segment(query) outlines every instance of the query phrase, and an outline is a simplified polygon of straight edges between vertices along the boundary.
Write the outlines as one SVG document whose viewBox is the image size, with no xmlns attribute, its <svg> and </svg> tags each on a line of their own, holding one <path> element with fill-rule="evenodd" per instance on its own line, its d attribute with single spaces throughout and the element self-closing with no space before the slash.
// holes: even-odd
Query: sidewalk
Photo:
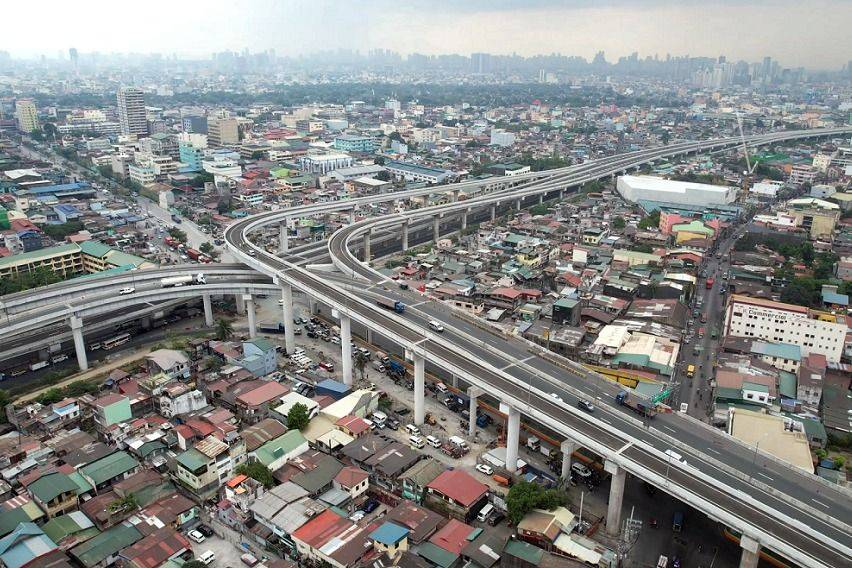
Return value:
<svg viewBox="0 0 852 568">
<path fill-rule="evenodd" d="M 24 403 L 34 400 L 47 391 L 56 388 L 63 388 L 75 382 L 95 378 L 103 375 L 104 379 L 108 373 L 115 369 L 136 361 L 142 358 L 150 352 L 150 348 L 143 348 L 141 349 L 135 349 L 126 354 L 116 354 L 117 358 L 107 362 L 96 362 L 97 366 L 84 372 L 79 372 L 57 383 L 19 397 L 13 402 L 18 403 Z"/>
</svg>

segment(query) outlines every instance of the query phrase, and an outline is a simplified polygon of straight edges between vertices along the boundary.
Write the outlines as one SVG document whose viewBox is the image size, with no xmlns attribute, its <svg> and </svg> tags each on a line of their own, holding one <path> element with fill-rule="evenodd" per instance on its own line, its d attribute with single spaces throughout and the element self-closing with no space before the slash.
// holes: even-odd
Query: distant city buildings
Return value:
<svg viewBox="0 0 852 568">
<path fill-rule="evenodd" d="M 207 122 L 207 138 L 209 146 L 214 148 L 239 144 L 240 139 L 239 130 L 239 124 L 236 118 L 219 118 L 217 119 L 209 119 Z"/>
<path fill-rule="evenodd" d="M 121 133 L 126 136 L 132 135 L 139 136 L 143 136 L 148 133 L 148 129 L 143 91 L 135 87 L 121 87 L 117 93 L 117 101 L 118 115 Z"/>
<path fill-rule="evenodd" d="M 38 129 L 39 125 L 37 115 L 37 109 L 33 99 L 18 99 L 15 103 L 15 117 L 18 129 L 23 132 L 30 133 Z"/>
</svg>

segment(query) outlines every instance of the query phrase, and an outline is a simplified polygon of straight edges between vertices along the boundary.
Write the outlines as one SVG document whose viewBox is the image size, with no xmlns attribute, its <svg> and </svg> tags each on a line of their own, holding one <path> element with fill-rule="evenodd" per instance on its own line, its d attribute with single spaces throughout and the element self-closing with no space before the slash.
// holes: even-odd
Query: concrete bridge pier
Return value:
<svg viewBox="0 0 852 568">
<path fill-rule="evenodd" d="M 409 229 L 410 221 L 406 219 L 402 224 L 402 252 L 408 250 L 409 246 Z"/>
<path fill-rule="evenodd" d="M 468 215 L 469 211 L 468 210 L 464 210 L 461 215 L 461 230 L 465 230 L 467 229 L 468 221 Z"/>
<path fill-rule="evenodd" d="M 742 550 L 741 559 L 739 564 L 740 568 L 756 568 L 759 564 L 761 545 L 757 540 L 744 534 L 741 539 L 740 543 Z"/>
<path fill-rule="evenodd" d="M 214 321 L 211 298 L 210 294 L 205 293 L 202 297 L 204 310 L 205 322 L 206 327 L 213 327 Z"/>
<path fill-rule="evenodd" d="M 471 386 L 468 390 L 468 395 L 470 399 L 469 406 L 469 423 L 468 434 L 470 438 L 475 437 L 477 412 L 477 397 L 484 392 L 480 387 Z"/>
<path fill-rule="evenodd" d="M 571 475 L 571 471 L 572 455 L 575 450 L 575 445 L 573 441 L 569 440 L 564 440 L 561 445 L 562 459 L 561 476 L 562 480 L 566 481 L 570 479 Z"/>
<path fill-rule="evenodd" d="M 351 317 L 341 314 L 339 319 L 340 321 L 340 331 L 342 370 L 344 384 L 350 387 L 353 383 L 353 370 L 351 328 Z"/>
<path fill-rule="evenodd" d="M 244 294 L 243 298 L 245 305 L 248 318 L 249 335 L 251 339 L 255 339 L 257 335 L 256 316 L 255 305 L 253 297 L 251 294 Z M 289 323 L 292 325 L 292 319 Z"/>
<path fill-rule="evenodd" d="M 490 218 L 493 223 L 496 219 L 496 211 L 497 205 L 500 203 L 495 203 L 490 206 Z"/>
<path fill-rule="evenodd" d="M 517 466 L 519 446 L 520 424 L 520 412 L 509 404 L 500 403 L 500 411 L 507 415 L 506 442 L 506 470 L 512 473 L 517 472 Z"/>
<path fill-rule="evenodd" d="M 89 368 L 85 346 L 83 331 L 83 323 L 82 319 L 75 315 L 71 315 L 69 321 L 72 332 L 78 365 L 80 371 L 85 371 Z"/>
<path fill-rule="evenodd" d="M 615 463 L 610 461 L 605 461 L 605 470 L 611 474 L 611 480 L 609 500 L 606 521 L 606 533 L 611 536 L 618 536 L 620 532 L 622 506 L 626 479 L 626 471 Z"/>
<path fill-rule="evenodd" d="M 355 223 L 356 212 L 355 211 L 355 207 L 353 207 L 353 208 L 349 210 L 349 223 L 350 225 Z"/>
<path fill-rule="evenodd" d="M 413 355 L 414 371 L 414 424 L 418 426 L 423 426 L 425 419 L 425 360 L 423 356 Z"/>
<path fill-rule="evenodd" d="M 286 254 L 289 250 L 289 241 L 287 229 L 287 223 L 286 219 L 279 223 L 279 254 Z"/>
<path fill-rule="evenodd" d="M 522 208 L 522 198 L 518 198 L 516 202 L 516 210 L 520 211 Z"/>
<path fill-rule="evenodd" d="M 436 214 L 433 218 L 433 241 L 437 242 L 440 237 L 440 215 Z"/>
<path fill-rule="evenodd" d="M 236 313 L 239 315 L 246 315 L 246 306 L 242 294 L 235 294 L 235 301 Z"/>
<path fill-rule="evenodd" d="M 371 258 L 371 231 L 368 230 L 363 236 L 363 259 L 365 263 L 369 263 Z"/>
<path fill-rule="evenodd" d="M 289 284 L 282 284 L 282 296 L 283 318 L 285 329 L 285 349 L 288 354 L 292 354 L 295 349 L 294 318 L 294 310 L 292 292 L 292 286 Z M 310 302 L 311 314 L 316 313 L 316 301 L 312 299 Z"/>
<path fill-rule="evenodd" d="M 545 197 L 544 193 L 540 193 L 538 197 L 538 201 L 539 205 L 543 204 L 544 202 L 544 197 Z"/>
</svg>

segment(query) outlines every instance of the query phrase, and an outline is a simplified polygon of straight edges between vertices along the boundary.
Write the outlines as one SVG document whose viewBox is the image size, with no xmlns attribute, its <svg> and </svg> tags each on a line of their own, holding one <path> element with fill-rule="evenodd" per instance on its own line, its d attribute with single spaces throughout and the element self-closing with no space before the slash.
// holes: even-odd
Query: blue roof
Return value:
<svg viewBox="0 0 852 568">
<path fill-rule="evenodd" d="M 75 182 L 76 183 L 59 184 L 28 188 L 25 191 L 30 194 L 45 194 L 65 191 L 82 190 L 80 189 L 91 190 L 87 183 Z"/>
<path fill-rule="evenodd" d="M 394 546 L 407 537 L 409 533 L 409 530 L 393 523 L 389 522 L 385 522 L 370 534 L 369 538 L 385 545 Z"/>
<path fill-rule="evenodd" d="M 0 541 L 0 559 L 7 568 L 20 568 L 30 563 L 35 559 L 48 553 L 57 548 L 55 543 L 48 537 L 44 533 L 35 523 L 27 522 L 18 525 L 15 530 Z"/>
<path fill-rule="evenodd" d="M 345 393 L 351 389 L 346 385 L 332 379 L 326 379 L 317 384 L 317 388 L 320 388 L 336 392 Z"/>
<path fill-rule="evenodd" d="M 796 361 L 801 361 L 801 348 L 797 345 L 782 343 L 772 343 L 756 341 L 752 343 L 751 351 L 755 354 Z"/>
<path fill-rule="evenodd" d="M 822 299 L 824 303 L 829 304 L 835 304 L 845 306 L 849 306 L 849 295 L 841 294 L 834 292 L 824 290 L 822 293 Z"/>
</svg>

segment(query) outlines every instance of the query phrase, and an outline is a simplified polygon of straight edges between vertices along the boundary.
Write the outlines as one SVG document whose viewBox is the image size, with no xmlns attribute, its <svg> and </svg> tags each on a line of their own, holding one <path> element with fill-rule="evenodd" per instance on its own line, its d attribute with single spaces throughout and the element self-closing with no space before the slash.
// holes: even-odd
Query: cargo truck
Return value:
<svg viewBox="0 0 852 568">
<path fill-rule="evenodd" d="M 194 260 L 198 261 L 203 255 L 201 252 L 195 249 L 191 248 L 187 248 L 186 251 L 187 256 L 188 256 Z"/>
<path fill-rule="evenodd" d="M 161 285 L 163 288 L 174 287 L 179 287 L 187 285 L 206 284 L 206 278 L 204 274 L 200 273 L 194 276 L 187 275 L 171 277 L 161 279 Z"/>
<path fill-rule="evenodd" d="M 656 412 L 653 404 L 646 402 L 635 397 L 630 397 L 627 391 L 622 390 L 615 396 L 615 402 L 620 405 L 628 408 L 638 414 L 652 419 L 655 416 Z"/>
<path fill-rule="evenodd" d="M 387 298 L 381 298 L 376 301 L 378 305 L 387 309 L 395 311 L 397 313 L 404 313 L 405 309 L 405 304 L 399 301 Z"/>
</svg>

